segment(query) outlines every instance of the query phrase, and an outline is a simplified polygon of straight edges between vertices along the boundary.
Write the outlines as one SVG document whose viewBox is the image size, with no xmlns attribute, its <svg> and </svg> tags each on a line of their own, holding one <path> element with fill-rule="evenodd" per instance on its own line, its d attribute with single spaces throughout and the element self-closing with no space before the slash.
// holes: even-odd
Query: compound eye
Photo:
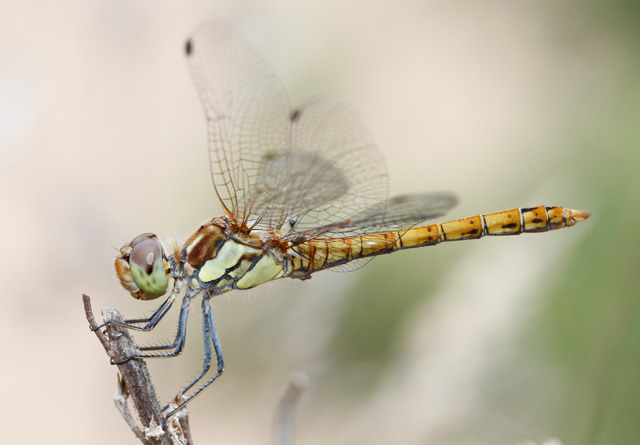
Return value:
<svg viewBox="0 0 640 445">
<path fill-rule="evenodd" d="M 132 248 L 129 259 L 129 263 L 132 277 L 139 288 L 146 294 L 144 299 L 153 299 L 158 297 L 165 293 L 167 289 L 169 281 L 169 275 L 164 266 L 163 257 L 163 250 L 158 240 L 154 238 L 147 238 L 142 240 L 136 239 L 130 244 Z"/>
</svg>

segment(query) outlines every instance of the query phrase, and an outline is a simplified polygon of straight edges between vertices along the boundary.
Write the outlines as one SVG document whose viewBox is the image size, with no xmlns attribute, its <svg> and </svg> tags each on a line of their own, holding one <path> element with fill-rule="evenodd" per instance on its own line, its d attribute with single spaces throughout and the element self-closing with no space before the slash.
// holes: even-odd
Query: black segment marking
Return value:
<svg viewBox="0 0 640 445">
<path fill-rule="evenodd" d="M 418 244 L 411 247 L 417 247 L 430 246 L 438 244 L 437 240 L 431 240 L 423 243 Z"/>
<path fill-rule="evenodd" d="M 325 268 L 328 262 L 330 250 L 329 249 L 329 241 L 325 239 L 324 241 L 325 245 L 325 253 L 323 263 L 320 267 L 320 269 Z"/>
<path fill-rule="evenodd" d="M 502 228 L 505 229 L 512 229 L 517 227 L 517 224 L 515 223 L 508 223 L 510 224 L 506 224 L 502 225 Z"/>
<path fill-rule="evenodd" d="M 484 215 L 480 215 L 482 227 L 482 231 L 483 235 L 487 235 L 488 233 L 488 229 Z"/>
<path fill-rule="evenodd" d="M 322 266 L 323 270 L 325 268 L 328 268 L 340 265 L 347 263 L 349 261 L 348 258 L 342 258 L 344 259 L 337 260 L 331 263 L 327 262 Z"/>
<path fill-rule="evenodd" d="M 520 227 L 520 232 L 518 233 L 524 233 L 525 231 L 525 227 L 524 216 L 523 211 L 524 213 L 524 209 L 519 209 Z"/>
</svg>

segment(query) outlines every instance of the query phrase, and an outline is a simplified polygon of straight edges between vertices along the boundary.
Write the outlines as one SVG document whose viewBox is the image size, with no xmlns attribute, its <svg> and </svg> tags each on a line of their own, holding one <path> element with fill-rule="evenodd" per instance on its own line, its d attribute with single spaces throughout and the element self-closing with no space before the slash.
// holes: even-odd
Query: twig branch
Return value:
<svg viewBox="0 0 640 445">
<path fill-rule="evenodd" d="M 117 365 L 121 376 L 116 393 L 114 397 L 114 402 L 136 436 L 145 444 L 158 445 L 191 444 L 191 435 L 188 426 L 188 415 L 185 409 L 173 416 L 167 424 L 163 425 L 164 416 L 156 395 L 145 361 L 141 359 L 132 359 Z M 136 346 L 127 329 L 113 324 L 107 324 L 105 332 L 97 329 L 98 325 L 93 314 L 89 296 L 83 293 L 83 301 L 86 317 L 91 328 L 96 334 L 110 358 L 116 362 L 129 356 L 137 350 Z M 113 320 L 124 321 L 118 311 L 114 309 L 107 309 L 104 317 L 105 321 Z M 137 425 L 128 407 L 127 402 L 128 397 L 132 399 L 133 405 L 143 426 L 143 430 Z"/>
<path fill-rule="evenodd" d="M 290 377 L 289 384 L 284 393 L 281 399 L 276 413 L 275 436 L 275 445 L 291 445 L 293 442 L 293 418 L 294 410 L 300 397 L 309 384 L 309 377 L 304 373 L 299 371 L 294 373 Z"/>
<path fill-rule="evenodd" d="M 142 443 L 148 443 L 143 432 L 139 427 L 130 411 L 127 401 L 130 395 L 120 374 L 118 374 L 117 388 L 113 398 L 115 405 L 130 428 Z"/>
</svg>

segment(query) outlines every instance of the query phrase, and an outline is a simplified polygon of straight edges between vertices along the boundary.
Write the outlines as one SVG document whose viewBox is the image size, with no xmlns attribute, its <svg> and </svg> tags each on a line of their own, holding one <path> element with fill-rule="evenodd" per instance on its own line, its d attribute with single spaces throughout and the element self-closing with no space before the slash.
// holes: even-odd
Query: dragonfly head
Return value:
<svg viewBox="0 0 640 445">
<path fill-rule="evenodd" d="M 155 235 L 150 233 L 145 233 L 135 238 L 127 245 L 120 249 L 121 255 L 115 260 L 115 269 L 123 287 L 130 292 L 134 298 L 142 300 L 152 300 L 166 293 L 170 278 L 170 266 L 159 241 Z"/>
</svg>

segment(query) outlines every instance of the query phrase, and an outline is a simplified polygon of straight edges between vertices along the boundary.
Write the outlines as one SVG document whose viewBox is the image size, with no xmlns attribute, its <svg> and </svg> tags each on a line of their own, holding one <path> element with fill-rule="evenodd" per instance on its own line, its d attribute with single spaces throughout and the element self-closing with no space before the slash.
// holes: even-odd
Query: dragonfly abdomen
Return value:
<svg viewBox="0 0 640 445">
<path fill-rule="evenodd" d="M 486 235 L 492 236 L 513 235 L 529 232 L 543 232 L 572 226 L 588 217 L 589 213 L 556 206 L 552 207 L 539 206 L 530 208 L 519 208 L 462 219 L 438 224 L 441 234 L 440 242 L 480 238 Z M 416 228 L 409 231 L 419 231 L 425 228 Z"/>
<path fill-rule="evenodd" d="M 530 208 L 519 208 L 493 213 L 480 215 L 427 226 L 408 229 L 401 237 L 401 249 L 411 248 L 437 244 L 442 242 L 475 239 L 485 236 L 517 235 L 521 233 L 533 233 L 559 229 L 572 226 L 588 217 L 590 213 L 564 208 L 559 206 L 551 207 L 539 206 Z"/>
<path fill-rule="evenodd" d="M 293 276 L 307 276 L 312 272 L 337 266 L 358 259 L 390 253 L 399 250 L 434 245 L 445 242 L 480 238 L 484 236 L 516 235 L 527 232 L 542 232 L 572 226 L 588 217 L 589 213 L 556 206 L 552 207 L 539 206 L 531 208 L 519 208 L 488 214 L 474 216 L 442 223 L 413 228 L 403 231 L 395 231 L 349 238 L 324 238 L 312 239 L 295 247 L 295 251 L 305 259 L 294 258 L 292 262 Z"/>
</svg>

